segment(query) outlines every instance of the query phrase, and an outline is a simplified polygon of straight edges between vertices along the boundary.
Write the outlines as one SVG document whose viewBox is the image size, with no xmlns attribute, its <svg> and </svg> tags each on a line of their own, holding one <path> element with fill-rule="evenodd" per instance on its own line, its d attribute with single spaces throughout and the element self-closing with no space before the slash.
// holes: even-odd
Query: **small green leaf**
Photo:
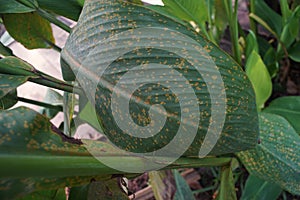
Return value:
<svg viewBox="0 0 300 200">
<path fill-rule="evenodd" d="M 0 13 L 25 13 L 35 11 L 35 8 L 29 7 L 15 0 L 11 0 L 7 1 L 8 0 L 0 0 Z"/>
<path fill-rule="evenodd" d="M 185 180 L 182 176 L 178 171 L 179 170 L 172 170 L 173 174 L 176 184 L 176 190 L 174 198 L 174 200 L 179 200 L 186 199 L 191 200 L 195 199 L 195 198 L 189 186 Z"/>
<path fill-rule="evenodd" d="M 149 182 L 150 186 L 151 185 L 154 195 L 155 199 L 158 200 L 173 199 L 175 192 L 176 188 L 175 187 L 175 181 L 172 173 L 171 170 L 165 170 L 163 171 L 151 171 L 148 173 L 150 181 Z"/>
<path fill-rule="evenodd" d="M 79 118 L 84 121 L 88 123 L 99 132 L 103 132 L 103 131 L 99 122 L 98 119 L 95 109 L 90 102 L 88 102 L 83 109 L 79 114 Z"/>
<path fill-rule="evenodd" d="M 39 4 L 40 8 L 50 11 L 57 14 L 68 18 L 73 20 L 77 21 L 82 9 L 82 5 L 77 1 L 79 0 L 69 0 L 65 1 L 57 0 L 37 0 Z"/>
<path fill-rule="evenodd" d="M 129 200 L 129 198 L 128 197 L 120 186 L 121 182 L 121 180 L 120 178 L 117 178 L 113 179 L 106 181 L 91 182 L 89 186 L 88 194 L 87 199 L 98 200 L 104 200 L 108 199 L 115 200 Z"/>
<path fill-rule="evenodd" d="M 254 51 L 253 50 L 248 59 L 247 58 L 246 69 L 246 73 L 248 76 L 254 88 L 255 93 L 256 95 L 256 99 L 257 107 L 259 110 L 264 107 L 264 104 L 270 96 L 272 92 L 272 84 L 270 75 L 266 67 L 258 53 Z"/>
<path fill-rule="evenodd" d="M 288 49 L 288 53 L 290 58 L 295 61 L 298 62 L 300 62 L 300 43 L 299 41 L 297 42 Z"/>
<path fill-rule="evenodd" d="M 233 160 L 228 165 L 222 166 L 221 171 L 220 188 L 218 193 L 217 200 L 237 200 L 235 188 L 235 184 L 232 171 L 234 166 L 233 165 L 237 163 Z"/>
<path fill-rule="evenodd" d="M 278 184 L 282 188 L 294 194 L 300 195 L 300 184 L 299 186 L 300 178 L 300 137 L 286 119 L 278 115 L 263 112 L 259 115 L 260 121 L 260 132 L 261 144 L 257 145 L 255 149 L 241 152 L 237 154 L 240 159 L 250 173 L 264 180 Z"/>
<path fill-rule="evenodd" d="M 242 200 L 272 200 L 277 199 L 283 190 L 277 185 L 274 183 L 268 182 L 261 179 L 255 176 L 251 175 L 249 175 L 246 182 L 245 187 L 242 194 L 241 199 Z"/>
<path fill-rule="evenodd" d="M 19 76 L 35 76 L 35 68 L 26 62 L 16 57 L 7 57 L 3 59 L 0 59 L 0 73 L 3 74 Z"/>
<path fill-rule="evenodd" d="M 268 70 L 271 77 L 274 78 L 277 74 L 279 70 L 279 64 L 277 60 L 277 56 L 275 51 L 273 47 L 270 47 L 266 52 L 264 56 L 263 57 L 263 61 L 265 64 Z"/>
<path fill-rule="evenodd" d="M 280 43 L 277 52 L 281 52 L 282 51 L 282 44 L 285 46 L 283 47 L 287 49 L 288 49 L 298 36 L 299 30 L 300 9 L 300 6 L 298 6 L 293 12 L 291 16 L 288 20 L 286 24 L 284 26 L 282 32 L 280 36 L 280 41 L 283 43 L 281 44 Z"/>
<path fill-rule="evenodd" d="M 41 17 L 35 12 L 30 13 L 14 14 L 4 14 L 2 17 L 5 27 L 11 36 L 16 40 L 22 44 L 28 49 L 43 48 L 50 48 L 49 42 L 55 43 L 54 38 L 52 34 L 52 29 L 49 22 Z"/>
<path fill-rule="evenodd" d="M 255 15 L 256 15 L 268 25 L 269 28 L 270 26 L 271 31 L 277 33 L 275 34 L 279 36 L 281 34 L 282 26 L 282 19 L 280 15 L 278 14 L 268 6 L 265 2 L 265 1 L 264 1 L 259 0 L 255 1 Z"/>
<path fill-rule="evenodd" d="M 289 96 L 285 97 L 281 97 L 274 100 L 270 103 L 268 107 L 267 107 L 262 111 L 266 112 L 276 114 L 281 116 L 285 118 L 294 128 L 299 135 L 300 135 L 300 97 L 298 96 Z"/>
<path fill-rule="evenodd" d="M 52 104 L 50 105 L 61 106 L 62 108 L 63 104 L 63 99 L 62 95 L 55 91 L 56 90 L 48 89 L 44 99 L 44 102 L 47 103 Z M 44 108 L 43 108 L 41 112 L 42 113 L 46 115 L 50 119 L 56 116 L 59 111 L 58 109 Z"/>
<path fill-rule="evenodd" d="M 25 76 L 11 76 L 13 75 L 0 74 L 0 81 L 1 79 L 0 86 L 0 98 L 2 98 L 8 94 L 10 92 L 14 90 L 19 86 L 26 82 L 27 81 L 29 77 Z"/>
<path fill-rule="evenodd" d="M 250 29 L 249 32 L 249 33 L 246 38 L 246 48 L 245 52 L 246 58 L 250 57 L 250 56 L 252 52 L 252 51 L 256 51 L 258 54 L 259 50 L 257 41 L 256 36 Z"/>
<path fill-rule="evenodd" d="M 0 98 L 0 111 L 3 110 L 10 108 L 15 105 L 18 101 L 17 96 L 17 91 L 18 90 L 14 89 L 10 91 L 9 91 L 6 95 Z M 1 89 L 0 87 L 0 91 L 1 93 Z M 1 78 L 1 74 L 0 76 Z"/>
<path fill-rule="evenodd" d="M 2 42 L 0 42 L 0 55 L 7 56 L 13 56 L 13 53 L 11 49 L 5 46 L 4 46 Z"/>
<path fill-rule="evenodd" d="M 45 190 L 31 193 L 23 197 L 17 199 L 20 200 L 54 200 L 66 200 L 66 195 L 65 190 L 63 187 L 62 189 L 50 190 Z"/>
</svg>

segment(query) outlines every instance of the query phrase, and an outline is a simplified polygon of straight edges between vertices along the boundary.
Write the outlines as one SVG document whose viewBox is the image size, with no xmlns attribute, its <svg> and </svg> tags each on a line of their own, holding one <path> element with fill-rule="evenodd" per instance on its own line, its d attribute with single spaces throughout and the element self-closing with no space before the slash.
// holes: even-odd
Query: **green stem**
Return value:
<svg viewBox="0 0 300 200">
<path fill-rule="evenodd" d="M 197 194 L 206 192 L 211 190 L 215 190 L 217 187 L 218 186 L 214 185 L 212 186 L 211 186 L 197 190 L 193 191 L 193 194 Z"/>
<path fill-rule="evenodd" d="M 61 48 L 52 42 L 48 40 L 44 39 L 43 39 L 47 44 L 51 46 L 52 49 L 60 53 L 62 50 Z"/>
<path fill-rule="evenodd" d="M 37 13 L 41 16 L 57 26 L 69 33 L 71 32 L 71 28 L 67 25 L 61 21 L 59 20 L 53 15 L 49 13 L 42 9 L 38 8 L 37 9 Z"/>
<path fill-rule="evenodd" d="M 58 110 L 59 111 L 63 111 L 62 106 L 48 104 L 46 103 L 34 100 L 21 97 L 17 97 L 17 100 L 22 102 L 31 104 L 47 108 L 52 109 Z"/>
<path fill-rule="evenodd" d="M 257 29 L 255 20 L 253 18 L 249 17 L 250 23 L 250 28 L 255 35 L 257 30 Z M 250 0 L 250 13 L 256 13 L 255 10 L 255 0 Z"/>
</svg>

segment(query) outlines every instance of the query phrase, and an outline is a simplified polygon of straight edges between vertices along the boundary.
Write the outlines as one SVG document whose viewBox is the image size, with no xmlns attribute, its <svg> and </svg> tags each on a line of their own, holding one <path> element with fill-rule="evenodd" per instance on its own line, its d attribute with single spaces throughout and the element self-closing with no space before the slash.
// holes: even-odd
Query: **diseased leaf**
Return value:
<svg viewBox="0 0 300 200">
<path fill-rule="evenodd" d="M 91 103 L 95 100 L 97 116 L 104 132 L 114 144 L 125 150 L 136 152 L 151 152 L 162 148 L 174 138 L 180 126 L 186 126 L 200 115 L 199 123 L 196 122 L 197 135 L 194 139 L 190 131 L 185 132 L 181 142 L 194 141 L 185 152 L 185 155 L 197 155 L 206 135 L 213 135 L 220 132 L 208 128 L 225 120 L 222 134 L 210 154 L 216 155 L 239 151 L 255 147 L 258 138 L 257 115 L 253 90 L 251 84 L 242 70 L 231 57 L 190 28 L 145 7 L 115 0 L 96 0 L 94 1 L 86 1 L 83 11 L 62 52 L 62 63 L 69 65 L 77 76 L 77 80 L 84 89 Z M 150 123 L 149 110 L 155 104 L 163 106 L 168 115 L 165 126 L 152 137 L 144 138 L 127 134 L 132 132 L 131 126 L 124 130 L 119 127 L 115 117 L 134 121 L 126 124 L 131 124 L 135 127 L 145 127 Z M 113 114 L 111 106 L 113 89 L 120 80 L 123 76 L 122 83 L 125 87 L 137 86 L 141 83 L 148 83 L 141 86 L 132 94 L 127 93 L 126 89 L 120 87 L 121 92 L 116 94 L 121 102 L 129 101 L 130 113 L 120 111 Z M 167 81 L 176 88 L 182 87 L 179 94 L 190 100 L 194 98 L 190 95 L 195 95 L 196 103 L 186 102 L 186 113 L 180 110 L 179 99 L 171 89 L 164 85 Z M 180 124 L 181 117 L 188 113 L 189 116 L 196 115 Z M 178 145 L 173 145 L 175 149 L 167 152 L 175 153 L 179 150 Z M 129 107 L 117 103 L 122 109 Z M 164 120 L 158 120 L 155 122 L 161 124 Z M 227 108 L 224 116 L 223 107 Z M 173 73 L 180 74 L 174 78 Z M 224 90 L 220 89 L 223 84 Z M 214 107 L 219 105 L 220 109 Z"/>
<path fill-rule="evenodd" d="M 0 87 L 0 98 L 2 98 L 8 94 L 9 92 L 14 91 L 17 87 L 21 85 L 27 81 L 29 77 L 25 76 L 11 76 L 13 75 L 0 74 L 0 80 L 1 78 Z"/>
<path fill-rule="evenodd" d="M 260 133 L 261 143 L 255 149 L 241 152 L 237 154 L 240 159 L 250 173 L 251 174 L 264 180 L 278 184 L 282 188 L 294 194 L 300 194 L 300 184 L 299 186 L 300 178 L 300 137 L 289 123 L 289 122 L 282 117 L 274 114 L 264 113 L 264 112 L 259 115 L 260 123 Z"/>
<path fill-rule="evenodd" d="M 277 199 L 283 190 L 277 185 L 275 183 L 271 183 L 263 180 L 255 176 L 251 175 L 249 175 L 246 182 L 245 187 L 242 194 L 241 199 L 242 200 L 272 200 Z"/>
<path fill-rule="evenodd" d="M 300 97 L 298 96 L 288 96 L 286 97 L 281 97 L 276 99 L 272 101 L 267 108 L 262 111 L 266 112 L 276 114 L 281 116 L 285 118 L 294 128 L 296 132 L 300 135 Z"/>
<path fill-rule="evenodd" d="M 132 155 L 124 157 L 120 151 L 116 151 L 115 147 L 107 143 L 99 141 L 82 140 L 77 140 L 66 136 L 50 123 L 49 119 L 42 115 L 28 108 L 23 107 L 19 107 L 11 110 L 0 111 L 0 193 L 1 199 L 9 199 L 17 198 L 36 191 L 49 190 L 54 190 L 60 188 L 69 187 L 87 184 L 92 180 L 98 181 L 111 179 L 112 174 L 122 174 L 127 177 L 137 176 L 137 173 L 129 174 L 124 174 L 124 172 L 113 169 L 102 163 L 91 155 L 90 151 L 96 152 L 99 157 L 108 159 L 112 164 L 132 167 L 137 165 L 144 166 L 147 158 L 143 158 Z M 218 166 L 226 164 L 230 161 L 230 158 L 206 158 L 202 159 L 184 158 L 180 158 L 169 166 L 168 168 L 208 166 L 213 165 Z"/>
<path fill-rule="evenodd" d="M 30 13 L 12 14 L 6 14 L 2 15 L 3 22 L 6 29 L 13 38 L 22 44 L 28 49 L 43 48 L 50 48 L 49 42 L 51 43 L 55 43 L 54 38 L 52 34 L 52 29 L 49 22 L 40 16 L 35 12 Z"/>
<path fill-rule="evenodd" d="M 264 107 L 264 104 L 270 96 L 272 92 L 272 84 L 270 75 L 266 67 L 258 53 L 254 51 L 252 51 L 252 52 L 247 60 L 246 67 L 246 72 L 254 88 L 254 89 L 256 96 L 256 102 L 258 110 L 259 110 Z"/>
</svg>

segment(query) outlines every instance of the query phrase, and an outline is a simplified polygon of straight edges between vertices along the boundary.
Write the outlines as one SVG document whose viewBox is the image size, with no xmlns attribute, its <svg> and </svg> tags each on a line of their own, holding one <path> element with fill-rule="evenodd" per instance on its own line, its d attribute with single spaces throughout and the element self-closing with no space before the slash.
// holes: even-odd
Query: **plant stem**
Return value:
<svg viewBox="0 0 300 200">
<path fill-rule="evenodd" d="M 239 1 L 235 0 L 234 9 L 233 11 L 232 6 L 232 0 L 225 0 L 224 4 L 225 4 L 226 11 L 229 21 L 230 34 L 232 46 L 232 51 L 234 59 L 240 64 L 242 64 L 240 52 L 239 48 L 239 44 L 238 40 L 239 38 L 238 25 L 237 10 L 238 12 L 238 2 Z"/>
<path fill-rule="evenodd" d="M 42 9 L 38 8 L 37 9 L 37 13 L 41 16 L 57 26 L 69 33 L 71 32 L 71 28 L 67 25 L 61 21 L 59 20 L 53 15 L 49 13 Z"/>
<path fill-rule="evenodd" d="M 22 102 L 31 104 L 47 108 L 52 109 L 58 110 L 59 111 L 63 111 L 62 106 L 57 105 L 53 105 L 46 103 L 34 100 L 21 97 L 17 97 L 17 100 Z"/>
<path fill-rule="evenodd" d="M 257 29 L 255 20 L 253 18 L 249 17 L 250 23 L 250 28 L 255 35 L 256 33 Z M 255 0 L 250 0 L 250 13 L 255 13 Z"/>
</svg>

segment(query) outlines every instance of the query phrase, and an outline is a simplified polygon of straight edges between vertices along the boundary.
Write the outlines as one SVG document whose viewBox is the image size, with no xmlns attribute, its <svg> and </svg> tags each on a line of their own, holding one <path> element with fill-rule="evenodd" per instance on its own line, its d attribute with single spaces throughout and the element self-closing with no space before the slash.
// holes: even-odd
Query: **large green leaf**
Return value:
<svg viewBox="0 0 300 200">
<path fill-rule="evenodd" d="M 276 184 L 265 181 L 255 176 L 251 175 L 249 175 L 246 182 L 245 187 L 242 194 L 241 199 L 242 200 L 272 200 L 277 199 L 283 190 L 277 185 Z"/>
<path fill-rule="evenodd" d="M 242 70 L 233 60 L 233 59 L 217 47 L 189 28 L 165 16 L 159 14 L 145 7 L 116 0 L 97 0 L 93 1 L 86 1 L 77 25 L 71 34 L 62 52 L 62 63 L 70 66 L 75 74 L 80 73 L 77 77 L 79 82 L 91 100 L 95 94 L 96 100 L 96 110 L 99 120 L 104 132 L 113 143 L 126 150 L 137 152 L 151 152 L 161 148 L 170 142 L 175 137 L 180 125 L 184 126 L 190 124 L 197 116 L 180 123 L 182 115 L 200 115 L 199 123 L 196 123 L 197 134 L 194 140 L 191 132 L 185 131 L 180 145 L 175 145 L 184 148 L 183 143 L 193 139 L 192 144 L 185 153 L 185 155 L 197 155 L 206 135 L 214 135 L 219 133 L 225 117 L 225 121 L 222 133 L 215 147 L 212 142 L 207 146 L 214 147 L 210 154 L 215 155 L 230 153 L 252 148 L 256 145 L 258 137 L 258 122 L 254 94 L 251 84 Z M 126 90 L 121 89 L 120 97 L 116 100 L 126 102 L 130 95 L 130 113 L 120 112 L 116 114 L 127 120 L 132 120 L 139 126 L 146 126 L 150 121 L 148 112 L 152 104 L 162 104 L 168 113 L 167 121 L 160 132 L 149 138 L 142 138 L 130 135 L 119 128 L 111 108 L 111 98 L 114 87 L 125 74 L 126 79 L 122 80 L 126 86 L 147 82 L 132 94 L 125 94 Z M 172 90 L 156 82 L 169 82 L 173 84 L 173 89 L 180 88 L 180 95 L 186 96 L 186 110 L 181 112 L 178 99 Z M 135 66 L 142 66 L 146 69 L 133 72 Z M 100 77 L 100 70 L 105 70 L 103 76 Z M 94 89 L 95 83 L 99 86 L 95 93 Z M 172 73 L 179 73 L 178 77 L 173 77 Z M 192 103 L 193 97 L 196 99 L 196 103 Z M 218 129 L 212 131 L 211 126 Z M 129 128 L 128 133 L 134 130 Z M 159 119 L 156 123 L 162 123 Z"/>
<path fill-rule="evenodd" d="M 256 147 L 255 149 L 241 152 L 237 154 L 250 173 L 264 180 L 273 182 L 292 193 L 296 194 L 300 194 L 300 184 L 299 186 L 300 178 L 300 138 L 288 121 L 278 115 L 266 113 L 262 113 L 259 115 L 260 123 L 260 130 L 261 144 Z"/>
<path fill-rule="evenodd" d="M 7 14 L 1 15 L 6 29 L 13 38 L 24 45 L 27 49 L 44 48 L 49 48 L 52 46 L 48 43 L 55 43 L 50 24 L 47 20 L 44 19 L 35 12 L 30 13 L 12 14 Z"/>
<path fill-rule="evenodd" d="M 300 119 L 300 97 L 298 96 L 290 96 L 286 97 L 283 97 L 273 100 L 266 109 L 262 110 L 265 112 L 276 114 L 281 116 L 288 120 L 289 122 L 294 128 L 299 135 L 300 135 L 300 123 L 299 125 Z"/>
</svg>

